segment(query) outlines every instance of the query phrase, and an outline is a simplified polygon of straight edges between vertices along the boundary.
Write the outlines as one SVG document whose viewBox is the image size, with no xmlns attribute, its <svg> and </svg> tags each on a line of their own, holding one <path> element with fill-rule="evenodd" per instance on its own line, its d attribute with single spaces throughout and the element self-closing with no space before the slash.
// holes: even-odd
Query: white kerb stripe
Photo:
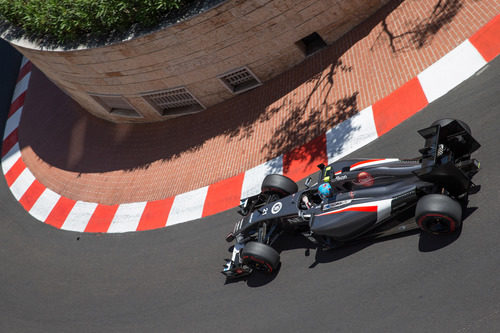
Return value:
<svg viewBox="0 0 500 333">
<path fill-rule="evenodd" d="M 142 215 L 146 206 L 147 202 L 137 202 L 135 203 L 121 204 L 118 208 L 107 232 L 110 233 L 118 233 L 123 232 L 136 231 Z"/>
<path fill-rule="evenodd" d="M 21 157 L 21 153 L 19 147 L 19 143 L 16 143 L 2 159 L 2 169 L 4 174 L 6 174 L 12 167 Z"/>
<path fill-rule="evenodd" d="M 192 191 L 181 194 L 176 196 L 173 202 L 172 207 L 167 220 L 167 225 L 171 225 L 197 219 L 202 217 L 203 208 L 207 193 L 208 189 L 208 186 Z"/>
<path fill-rule="evenodd" d="M 22 69 L 29 61 L 29 59 L 23 56 L 20 68 Z"/>
<path fill-rule="evenodd" d="M 13 96 L 11 101 L 14 102 L 22 93 L 26 91 L 28 87 L 31 74 L 31 72 L 28 72 L 17 84 L 14 91 Z"/>
<path fill-rule="evenodd" d="M 242 199 L 251 196 L 255 195 L 261 192 L 261 188 L 262 182 L 267 175 L 272 174 L 283 174 L 283 156 L 281 155 L 265 163 L 259 165 L 253 168 L 246 171 L 244 177 L 242 188 L 241 197 Z"/>
<path fill-rule="evenodd" d="M 24 170 L 10 187 L 10 189 L 17 201 L 18 200 L 19 200 L 33 183 L 35 180 L 35 178 L 28 168 L 25 168 Z"/>
<path fill-rule="evenodd" d="M 352 117 L 344 121 L 326 132 L 328 164 L 338 160 L 374 140 L 378 137 L 371 105 Z"/>
<path fill-rule="evenodd" d="M 97 206 L 97 203 L 93 203 L 81 201 L 77 201 L 76 203 L 70 212 L 61 228 L 61 229 L 66 230 L 72 231 L 83 232 L 88 224 L 89 221 Z"/>
<path fill-rule="evenodd" d="M 23 108 L 23 106 L 22 106 L 10 117 L 9 117 L 6 123 L 6 127 L 5 127 L 3 139 L 5 140 L 16 128 L 18 128 Z"/>
<path fill-rule="evenodd" d="M 471 76 L 487 63 L 474 46 L 467 40 L 461 44 L 419 74 L 418 78 L 429 103 L 439 98 Z"/>
<path fill-rule="evenodd" d="M 61 196 L 58 194 L 47 188 L 44 191 L 32 207 L 29 212 L 34 218 L 40 221 L 45 222 L 47 218 L 57 203 Z"/>
</svg>

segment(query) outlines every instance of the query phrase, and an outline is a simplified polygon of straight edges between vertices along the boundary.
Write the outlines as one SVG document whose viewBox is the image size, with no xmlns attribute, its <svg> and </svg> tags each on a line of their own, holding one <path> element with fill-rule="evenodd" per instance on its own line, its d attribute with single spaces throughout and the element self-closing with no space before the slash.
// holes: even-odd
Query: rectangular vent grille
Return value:
<svg viewBox="0 0 500 333">
<path fill-rule="evenodd" d="M 117 95 L 97 95 L 89 94 L 98 102 L 111 114 L 120 116 L 125 117 L 140 118 L 141 116 L 126 100 L 123 96 Z"/>
<path fill-rule="evenodd" d="M 143 95 L 148 101 L 156 107 L 163 116 L 188 114 L 198 112 L 204 109 L 204 107 L 185 87 L 181 87 Z"/>
<path fill-rule="evenodd" d="M 218 77 L 224 85 L 227 88 L 233 93 L 241 93 L 261 85 L 260 80 L 246 67 L 242 67 L 218 76 Z"/>
</svg>

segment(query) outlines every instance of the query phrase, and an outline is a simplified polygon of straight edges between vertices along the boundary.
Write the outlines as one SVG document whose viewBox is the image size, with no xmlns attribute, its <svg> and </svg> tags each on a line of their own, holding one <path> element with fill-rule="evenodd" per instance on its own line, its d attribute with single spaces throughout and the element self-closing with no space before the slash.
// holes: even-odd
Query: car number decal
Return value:
<svg viewBox="0 0 500 333">
<path fill-rule="evenodd" d="M 273 214 L 277 214 L 280 211 L 282 207 L 282 203 L 280 202 L 275 203 L 272 207 L 271 210 L 272 215 Z"/>
</svg>

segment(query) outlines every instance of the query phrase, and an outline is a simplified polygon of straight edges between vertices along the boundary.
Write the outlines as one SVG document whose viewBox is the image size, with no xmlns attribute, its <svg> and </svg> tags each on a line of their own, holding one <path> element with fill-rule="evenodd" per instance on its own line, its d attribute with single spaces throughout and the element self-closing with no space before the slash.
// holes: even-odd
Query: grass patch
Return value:
<svg viewBox="0 0 500 333">
<path fill-rule="evenodd" d="M 42 40 L 57 44 L 71 43 L 88 38 L 97 39 L 130 31 L 132 27 L 136 26 L 142 29 L 156 26 L 161 22 L 172 12 L 181 8 L 194 0 L 0 0 L 0 20 L 24 31 L 29 38 Z"/>
</svg>

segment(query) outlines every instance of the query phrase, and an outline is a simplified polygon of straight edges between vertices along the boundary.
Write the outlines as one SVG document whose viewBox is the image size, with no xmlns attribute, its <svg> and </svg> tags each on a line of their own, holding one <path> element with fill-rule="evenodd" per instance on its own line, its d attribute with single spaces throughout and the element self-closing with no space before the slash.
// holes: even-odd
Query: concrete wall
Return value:
<svg viewBox="0 0 500 333">
<path fill-rule="evenodd" d="M 160 121 L 166 119 L 140 95 L 148 92 L 157 91 L 185 86 L 205 108 L 235 96 L 220 81 L 216 76 L 245 65 L 263 82 L 304 60 L 305 55 L 297 41 L 314 32 L 318 33 L 328 45 L 372 14 L 390 0 L 230 0 L 187 20 L 152 33 L 126 41 L 96 48 L 65 50 L 42 50 L 24 41 L 10 41 L 14 46 L 27 57 L 55 83 L 91 113 L 114 122 L 145 122 Z M 138 119 L 111 114 L 88 93 L 123 96 L 140 115 Z"/>
</svg>

